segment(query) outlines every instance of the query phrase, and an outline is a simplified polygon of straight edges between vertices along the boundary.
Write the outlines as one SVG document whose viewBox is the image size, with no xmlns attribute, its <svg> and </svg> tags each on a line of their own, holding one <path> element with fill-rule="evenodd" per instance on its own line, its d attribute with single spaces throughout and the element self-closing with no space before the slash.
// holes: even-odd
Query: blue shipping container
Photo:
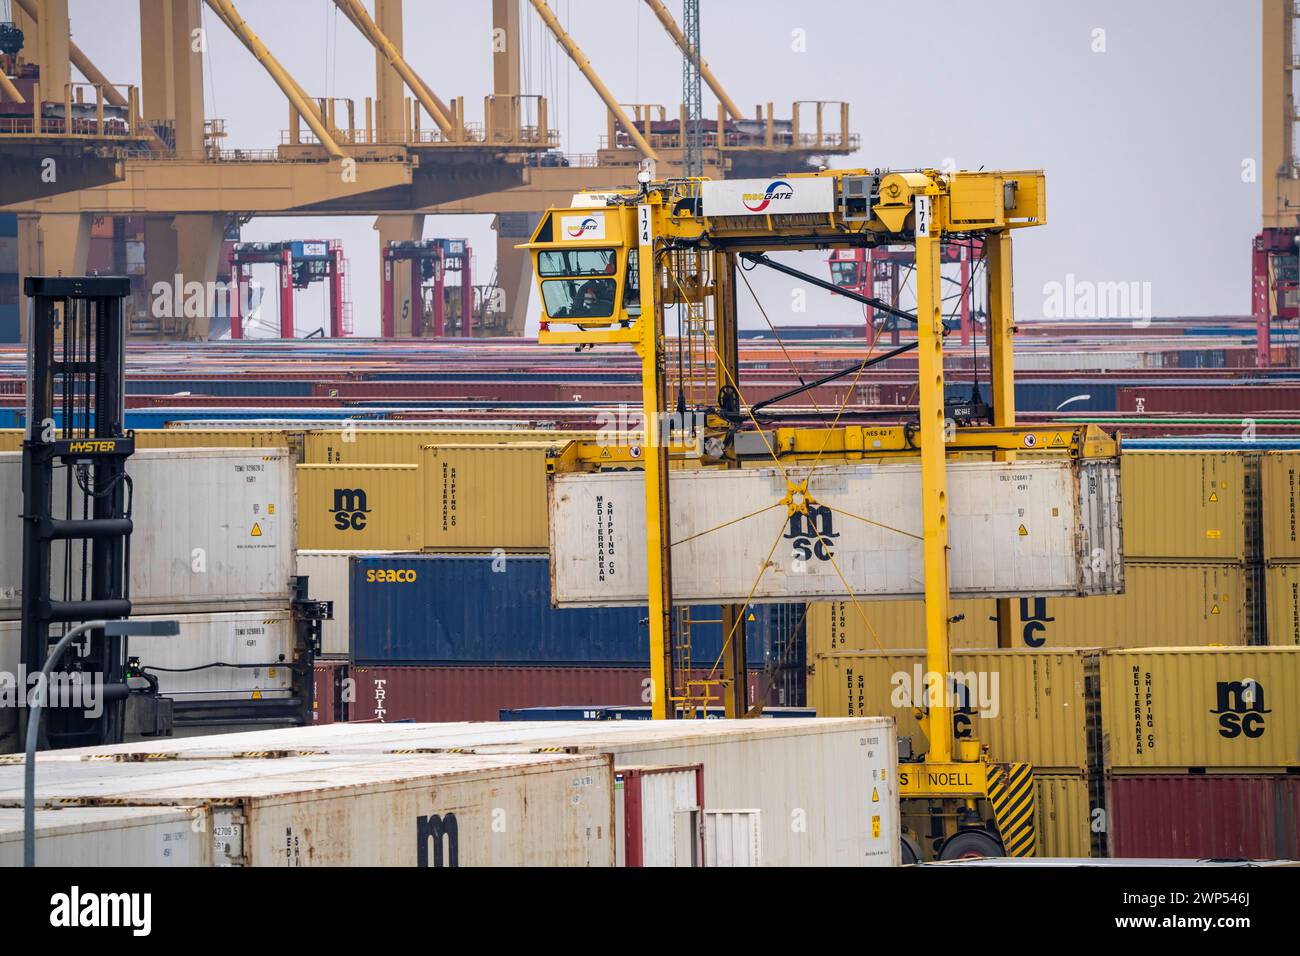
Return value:
<svg viewBox="0 0 1300 956">
<path fill-rule="evenodd" d="M 447 663 L 631 665 L 649 661 L 649 643 L 645 608 L 555 608 L 551 607 L 549 557 L 534 555 L 425 555 L 402 557 L 353 557 L 350 578 L 350 657 L 356 664 Z M 711 667 L 720 653 L 722 635 L 719 623 L 692 626 L 692 654 L 695 667 Z M 746 642 L 751 666 L 762 666 L 773 638 L 770 612 L 756 606 Z M 715 607 L 692 608 L 693 619 L 718 622 L 720 611 Z"/>
</svg>

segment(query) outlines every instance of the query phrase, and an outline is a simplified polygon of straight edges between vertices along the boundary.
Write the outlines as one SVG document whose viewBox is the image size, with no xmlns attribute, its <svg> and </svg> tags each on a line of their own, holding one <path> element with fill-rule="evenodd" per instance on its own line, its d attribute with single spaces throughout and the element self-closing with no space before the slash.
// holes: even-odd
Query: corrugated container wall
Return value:
<svg viewBox="0 0 1300 956">
<path fill-rule="evenodd" d="M 1242 561 L 1246 559 L 1245 472 L 1242 456 L 1231 452 L 1175 452 L 1124 454 L 1121 465 L 1125 556 L 1129 559 L 1178 559 L 1200 561 Z"/>
<path fill-rule="evenodd" d="M 405 557 L 353 557 L 350 597 L 351 660 L 358 663 L 413 663 L 640 664 L 649 661 L 649 641 L 644 608 L 552 608 L 550 601 L 550 562 L 545 555 L 429 555 Z M 721 651 L 722 635 L 719 623 L 692 625 L 693 662 L 697 666 L 711 666 Z M 748 645 L 750 659 L 764 660 L 763 627 L 754 627 Z M 719 621 L 717 607 L 694 610 L 698 620 Z"/>
<path fill-rule="evenodd" d="M 644 705 L 650 702 L 650 678 L 648 664 L 632 667 L 533 666 L 529 667 L 481 666 L 351 666 L 348 674 L 355 697 L 348 705 L 348 719 L 354 721 L 392 722 L 496 721 L 502 711 L 529 707 L 564 706 Z M 757 699 L 762 689 L 762 675 L 754 670 L 749 676 L 751 699 Z"/>
<path fill-rule="evenodd" d="M 420 456 L 421 478 L 426 496 L 423 548 L 431 552 L 547 549 L 548 543 L 546 456 L 551 444 L 531 443 L 506 445 L 449 445 L 424 447 Z"/>
<path fill-rule="evenodd" d="M 1013 650 L 957 651 L 953 656 L 953 674 L 948 686 L 956 701 L 953 718 L 956 738 L 976 737 L 987 746 L 994 761 L 1029 761 L 1037 767 L 1082 770 L 1091 766 L 1085 703 L 1085 659 L 1080 653 Z M 928 743 L 914 712 L 925 703 L 924 653 L 918 650 L 909 652 L 839 653 L 815 657 L 808 698 L 820 717 L 889 714 L 897 720 L 900 736 L 911 737 L 914 753 L 924 753 Z"/>
<path fill-rule="evenodd" d="M 333 619 L 322 622 L 321 656 L 329 658 L 347 658 L 349 651 L 349 625 L 350 559 L 355 556 L 393 556 L 391 552 L 319 551 L 298 551 L 298 574 L 308 577 L 309 596 L 314 600 L 333 601 Z"/>
<path fill-rule="evenodd" d="M 40 866 L 72 868 L 105 867 L 205 867 L 212 865 L 212 836 L 206 832 L 197 832 L 193 829 L 194 815 L 189 808 L 145 807 L 63 807 L 56 809 L 38 809 L 35 813 L 35 853 Z M 22 809 L 4 808 L 0 810 L 0 867 L 21 867 L 23 862 L 24 823 Z"/>
<path fill-rule="evenodd" d="M 1102 652 L 1100 661 L 1101 721 L 1105 767 L 1119 770 L 1206 768 L 1241 768 L 1264 769 L 1300 767 L 1300 648 L 1259 647 L 1251 648 L 1173 648 Z"/>
<path fill-rule="evenodd" d="M 1262 498 L 1264 559 L 1271 561 L 1300 561 L 1300 532 L 1297 519 L 1297 508 L 1300 503 L 1300 452 L 1278 452 L 1267 452 L 1261 459 L 1261 492 Z"/>
<path fill-rule="evenodd" d="M 133 479 L 133 522 L 130 598 L 137 613 L 198 613 L 235 608 L 286 607 L 296 559 L 293 468 L 287 452 L 272 450 L 212 449 L 138 450 L 127 462 L 127 474 Z M 0 454 L 0 594 L 0 616 L 15 619 L 20 612 L 22 572 L 21 453 Z M 51 561 L 53 594 L 63 593 L 64 550 L 55 543 Z M 55 502 L 63 500 L 64 489 L 56 487 Z"/>
<path fill-rule="evenodd" d="M 595 441 L 599 436 L 598 432 L 531 429 L 355 429 L 350 431 L 336 430 L 313 430 L 304 434 L 304 464 L 419 464 L 421 447 L 434 445 L 487 445 L 505 443 L 545 443 L 560 447 L 572 440 Z"/>
<path fill-rule="evenodd" d="M 1109 850 L 1112 857 L 1141 858 L 1292 860 L 1300 860 L 1300 775 L 1157 774 L 1153 775 L 1112 775 L 1107 782 L 1107 817 Z"/>
<path fill-rule="evenodd" d="M 1150 564 L 1129 561 L 1125 566 L 1125 593 L 1084 597 L 1023 597 L 1013 600 L 1015 645 L 1028 648 L 1117 647 L 1224 644 L 1245 645 L 1250 635 L 1246 572 L 1241 566 L 1220 564 Z M 898 649 L 925 645 L 924 604 L 915 601 L 848 601 L 811 603 L 808 614 L 808 643 L 810 655 L 842 650 Z M 951 636 L 955 648 L 991 648 L 996 647 L 995 602 L 991 600 L 955 600 Z M 876 642 L 863 619 L 864 614 L 880 643 Z"/>
<path fill-rule="evenodd" d="M 786 514 L 787 476 L 799 481 L 803 471 L 764 468 L 683 472 L 674 485 L 671 501 L 674 597 L 686 603 L 836 599 L 849 596 L 919 597 L 923 590 L 919 465 L 899 463 L 887 465 L 827 466 L 816 473 L 809 488 L 819 504 L 808 513 Z M 1113 462 L 971 462 L 950 465 L 951 591 L 958 596 L 1115 593 L 1123 589 L 1123 568 L 1119 536 L 1119 467 Z M 645 504 L 643 476 L 630 473 L 557 474 L 551 484 L 550 513 L 555 601 L 562 605 L 640 604 L 646 601 Z M 860 519 L 864 502 L 870 502 L 868 522 Z"/>
<path fill-rule="evenodd" d="M 1084 858 L 1094 856 L 1094 814 L 1089 788 L 1089 780 L 1085 774 L 1054 774 L 1035 770 L 1037 847 L 1036 855 L 1042 857 Z"/>
<path fill-rule="evenodd" d="M 257 866 L 613 866 L 614 858 L 612 765 L 607 754 L 568 755 L 435 753 L 418 755 L 350 754 L 187 761 L 182 771 L 174 763 L 59 760 L 42 764 L 42 801 L 77 802 L 104 797 L 128 807 L 149 805 L 194 808 L 191 824 L 196 833 L 223 834 L 213 841 L 214 864 Z M 23 767 L 0 766 L 0 805 L 13 808 L 21 800 Z"/>
<path fill-rule="evenodd" d="M 1265 585 L 1268 609 L 1268 644 L 1278 646 L 1300 646 L 1300 564 L 1277 564 L 1267 568 L 1265 572 Z"/>
<path fill-rule="evenodd" d="M 299 546 L 305 550 L 379 551 L 383 552 L 419 550 L 421 545 L 424 496 L 422 492 L 419 466 L 413 465 L 298 465 Z"/>
</svg>

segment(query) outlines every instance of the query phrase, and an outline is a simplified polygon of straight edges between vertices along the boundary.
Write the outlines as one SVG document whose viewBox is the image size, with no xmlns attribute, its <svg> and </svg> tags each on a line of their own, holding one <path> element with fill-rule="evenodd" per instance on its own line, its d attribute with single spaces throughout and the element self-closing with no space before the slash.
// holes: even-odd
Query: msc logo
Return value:
<svg viewBox="0 0 1300 956">
<path fill-rule="evenodd" d="M 360 531 L 365 528 L 367 517 L 370 511 L 367 506 L 367 497 L 365 491 L 360 489 L 333 489 L 334 501 L 330 513 L 334 515 L 334 526 L 339 531 L 354 530 Z"/>
<path fill-rule="evenodd" d="M 1265 731 L 1265 715 L 1272 712 L 1265 707 L 1263 687 L 1257 680 L 1249 679 L 1243 681 L 1217 682 L 1217 706 L 1211 713 L 1219 716 L 1219 735 L 1227 739 L 1233 739 L 1242 736 L 1253 739 L 1262 737 Z"/>
<path fill-rule="evenodd" d="M 780 179 L 769 184 L 763 193 L 744 193 L 741 198 L 744 206 L 752 212 L 763 212 L 772 201 L 788 200 L 792 198 L 793 190 L 789 183 Z"/>
<path fill-rule="evenodd" d="M 454 812 L 441 816 L 436 814 L 417 817 L 416 833 L 417 847 L 417 867 L 458 868 L 458 825 Z M 433 861 L 430 865 L 430 842 L 433 849 Z"/>
<path fill-rule="evenodd" d="M 587 217 L 577 224 L 568 227 L 566 231 L 570 237 L 576 238 L 581 236 L 588 232 L 597 230 L 599 227 L 599 223 L 594 217 Z"/>
<path fill-rule="evenodd" d="M 829 561 L 834 555 L 829 549 L 830 541 L 840 536 L 833 529 L 833 515 L 830 509 L 823 505 L 808 505 L 806 512 L 796 512 L 790 518 L 788 531 L 782 536 L 787 540 L 791 540 L 795 560 L 806 561 L 814 557 L 821 561 Z"/>
</svg>

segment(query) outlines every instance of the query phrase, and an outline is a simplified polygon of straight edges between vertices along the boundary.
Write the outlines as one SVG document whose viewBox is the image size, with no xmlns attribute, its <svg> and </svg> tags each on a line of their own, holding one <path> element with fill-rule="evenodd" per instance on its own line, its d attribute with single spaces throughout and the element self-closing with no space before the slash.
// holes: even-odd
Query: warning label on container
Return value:
<svg viewBox="0 0 1300 956">
<path fill-rule="evenodd" d="M 262 531 L 259 523 L 254 522 L 251 528 L 250 532 L 250 536 L 254 537 L 258 537 L 262 536 Z"/>
</svg>

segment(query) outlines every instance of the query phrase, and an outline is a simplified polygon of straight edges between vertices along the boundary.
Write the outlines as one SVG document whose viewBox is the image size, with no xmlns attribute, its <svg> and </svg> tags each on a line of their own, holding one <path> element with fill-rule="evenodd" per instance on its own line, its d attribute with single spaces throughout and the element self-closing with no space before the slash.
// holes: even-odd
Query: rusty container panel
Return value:
<svg viewBox="0 0 1300 956">
<path fill-rule="evenodd" d="M 1271 561 L 1300 561 L 1300 523 L 1298 523 L 1297 508 L 1300 503 L 1300 452 L 1276 452 L 1267 452 L 1261 459 L 1261 485 L 1264 559 Z"/>
<path fill-rule="evenodd" d="M 1245 469 L 1242 455 L 1230 452 L 1173 451 L 1125 453 L 1121 466 L 1125 559 L 1177 559 L 1203 561 L 1243 561 L 1246 557 Z"/>
<path fill-rule="evenodd" d="M 425 498 L 423 549 L 436 552 L 464 550 L 545 550 L 548 546 L 548 523 L 546 457 L 551 444 L 534 442 L 487 446 L 458 445 L 426 446 L 420 454 L 421 481 Z"/>
<path fill-rule="evenodd" d="M 1107 781 L 1107 824 L 1110 856 L 1126 858 L 1300 860 L 1300 776 L 1263 774 L 1240 775 L 1220 774 L 1155 774 L 1151 775 L 1111 775 Z"/>
<path fill-rule="evenodd" d="M 1084 655 L 1071 651 L 988 650 L 954 652 L 951 674 L 945 682 L 954 701 L 953 734 L 960 739 L 974 736 L 989 747 L 994 761 L 1027 761 L 1039 768 L 1081 771 L 1091 766 L 1086 714 L 1086 672 Z M 901 736 L 910 737 L 914 753 L 924 753 L 929 745 L 915 712 L 926 703 L 923 650 L 885 652 L 842 652 L 813 658 L 808 700 L 820 717 L 895 716 Z"/>
<path fill-rule="evenodd" d="M 1252 647 L 1248 648 L 1172 648 L 1103 651 L 1100 657 L 1100 714 L 1105 768 L 1119 771 L 1244 768 L 1263 769 L 1300 767 L 1300 647 Z"/>
<path fill-rule="evenodd" d="M 1276 646 L 1300 646 L 1300 563 L 1290 564 L 1275 564 L 1265 569 L 1265 587 L 1267 599 L 1267 612 L 1268 644 Z"/>
<path fill-rule="evenodd" d="M 412 551 L 421 548 L 423 498 L 418 465 L 299 465 L 297 469 L 298 531 L 299 547 L 304 550 L 379 551 Z"/>
<path fill-rule="evenodd" d="M 352 666 L 349 672 L 356 700 L 348 706 L 348 720 L 367 722 L 497 721 L 502 710 L 541 706 L 646 705 L 651 701 L 649 667 L 485 666 L 439 666 L 397 665 L 381 667 Z M 750 671 L 750 699 L 756 699 L 762 688 L 762 672 Z"/>
</svg>

